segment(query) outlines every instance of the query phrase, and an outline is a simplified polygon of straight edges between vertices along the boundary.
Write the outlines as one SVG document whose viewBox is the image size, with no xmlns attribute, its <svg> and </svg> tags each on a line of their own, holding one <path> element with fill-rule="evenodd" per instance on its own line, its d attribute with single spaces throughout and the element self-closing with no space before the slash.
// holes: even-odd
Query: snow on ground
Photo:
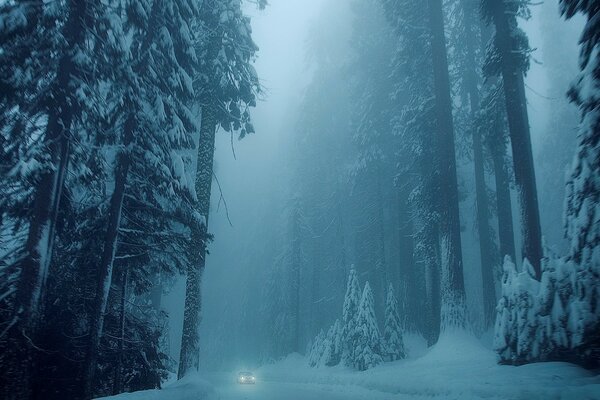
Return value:
<svg viewBox="0 0 600 400">
<path fill-rule="evenodd" d="M 359 372 L 340 366 L 329 368 L 309 368 L 305 358 L 296 354 L 274 364 L 263 366 L 256 371 L 257 385 L 239 385 L 235 383 L 235 373 L 225 374 L 204 374 L 203 378 L 211 382 L 214 387 L 214 392 L 199 377 L 191 377 L 182 382 L 167 386 L 161 391 L 151 391 L 138 394 L 114 396 L 110 400 L 236 400 L 240 399 L 273 400 L 379 400 L 396 399 L 419 400 L 429 399 L 468 400 L 480 399 L 503 400 L 600 400 L 600 376 L 568 363 L 540 363 L 516 367 L 497 365 L 495 354 L 470 335 L 461 332 L 442 336 L 439 342 L 421 357 L 384 364 L 367 371 Z"/>
<path fill-rule="evenodd" d="M 104 397 L 103 400 L 193 400 L 216 400 L 220 398 L 216 392 L 212 384 L 208 382 L 199 375 L 192 374 L 179 381 L 174 381 L 166 384 L 162 390 L 149 390 L 130 393 L 124 393 L 116 396 Z"/>
</svg>

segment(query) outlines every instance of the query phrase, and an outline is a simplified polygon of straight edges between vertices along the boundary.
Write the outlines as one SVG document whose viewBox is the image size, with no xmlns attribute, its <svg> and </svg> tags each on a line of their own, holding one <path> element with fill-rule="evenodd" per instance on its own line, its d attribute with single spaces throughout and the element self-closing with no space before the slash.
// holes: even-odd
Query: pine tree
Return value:
<svg viewBox="0 0 600 400">
<path fill-rule="evenodd" d="M 425 336 L 430 344 L 436 343 L 440 328 L 440 258 L 439 243 L 440 197 L 437 192 L 439 186 L 438 155 L 436 151 L 437 141 L 433 72 L 430 41 L 430 33 L 423 21 L 427 20 L 427 10 L 421 3 L 411 0 L 396 1 L 381 0 L 386 14 L 398 40 L 397 47 L 392 59 L 393 65 L 392 76 L 394 80 L 390 97 L 398 102 L 397 116 L 393 121 L 393 130 L 398 139 L 400 157 L 398 161 L 401 169 L 397 179 L 407 186 L 409 205 L 414 211 L 410 218 L 415 220 L 414 233 L 415 241 L 414 245 L 415 263 L 422 265 L 424 280 Z M 418 177 L 413 181 L 401 178 L 414 175 Z"/>
<path fill-rule="evenodd" d="M 356 271 L 352 265 L 349 273 L 343 307 L 341 326 L 342 356 L 341 357 L 345 364 L 350 365 L 353 363 L 354 355 L 354 350 L 353 336 L 355 332 L 361 299 L 360 288 L 356 272 Z"/>
<path fill-rule="evenodd" d="M 394 294 L 393 285 L 390 284 L 387 292 L 385 314 L 384 334 L 383 335 L 384 350 L 383 354 L 386 361 L 393 361 L 401 359 L 406 356 L 404 346 L 402 331 L 402 326 L 398 309 L 398 304 Z"/>
<path fill-rule="evenodd" d="M 52 267 L 61 205 L 66 197 L 65 186 L 70 162 L 74 161 L 74 154 L 83 138 L 88 118 L 93 119 L 98 104 L 92 90 L 98 76 L 105 77 L 101 72 L 104 60 L 97 57 L 96 50 L 111 54 L 119 44 L 105 40 L 106 26 L 113 15 L 111 10 L 86 1 L 73 1 L 48 4 L 41 2 L 12 2 L 1 5 L 0 12 L 2 41 L 9 40 L 2 50 L 2 104 L 0 120 L 4 155 L 8 156 L 2 171 L 8 179 L 8 196 L 2 198 L 2 215 L 7 211 L 11 225 L 18 230 L 26 224 L 24 236 L 13 243 L 18 256 L 8 261 L 10 273 L 17 273 L 10 302 L 11 314 L 6 344 L 12 343 L 3 354 L 16 360 L 2 362 L 9 367 L 8 377 L 11 381 L 10 397 L 29 398 L 33 385 L 31 375 L 35 369 L 37 350 L 35 343 L 43 339 L 37 335 L 44 318 L 44 300 Z M 25 206 L 26 212 L 15 213 L 15 206 Z M 16 183 L 15 178 L 25 178 L 25 186 Z M 21 190 L 30 185 L 25 193 Z"/>
<path fill-rule="evenodd" d="M 187 276 L 184 321 L 178 378 L 182 378 L 188 371 L 198 368 L 199 341 L 198 332 L 201 314 L 201 283 L 206 260 L 207 247 L 205 238 L 208 234 L 208 224 L 213 174 L 213 163 L 216 131 L 220 126 L 229 133 L 239 132 L 239 138 L 255 132 L 250 120 L 249 108 L 256 105 L 256 96 L 259 89 L 258 77 L 251 63 L 258 49 L 251 36 L 250 19 L 243 14 L 240 1 L 234 0 L 221 1 L 213 0 L 204 0 L 199 11 L 198 35 L 200 39 L 195 50 L 200 56 L 200 65 L 194 76 L 196 94 L 195 100 L 201 114 L 195 187 L 195 194 L 197 198 L 197 211 L 204 221 L 199 230 L 193 232 L 189 252 L 193 256 Z M 265 3 L 260 3 L 259 7 L 264 7 Z"/>
<path fill-rule="evenodd" d="M 483 142 L 484 130 L 478 128 L 481 96 L 479 87 L 480 83 L 481 58 L 478 50 L 482 47 L 480 38 L 481 34 L 478 24 L 476 3 L 469 0 L 462 0 L 458 6 L 458 20 L 453 23 L 460 25 L 458 37 L 461 43 L 454 43 L 455 47 L 461 46 L 465 48 L 463 58 L 458 62 L 462 78 L 462 89 L 468 97 L 469 101 L 470 120 L 467 127 L 471 132 L 473 160 L 475 181 L 476 219 L 480 256 L 480 266 L 482 274 L 483 293 L 484 327 L 490 326 L 494 319 L 496 302 L 494 272 L 497 261 L 495 256 L 492 230 L 490 229 L 488 195 L 488 190 L 485 180 L 485 164 Z"/>
<path fill-rule="evenodd" d="M 458 189 L 454 135 L 454 127 L 445 34 L 443 6 L 441 0 L 428 0 L 428 14 L 431 38 L 431 55 L 432 59 L 437 133 L 438 137 L 436 150 L 438 154 L 437 167 L 439 169 L 438 196 L 441 200 L 440 209 L 440 234 L 442 269 L 446 279 L 444 291 L 442 314 L 442 325 L 463 325 L 465 321 L 460 320 L 465 303 L 465 294 L 462 259 Z"/>
<path fill-rule="evenodd" d="M 352 335 L 352 342 L 353 350 L 352 365 L 361 372 L 377 365 L 382 362 L 383 346 L 375 314 L 375 309 L 373 295 L 369 283 L 366 282 L 361 298 L 359 308 L 355 329 Z"/>
<path fill-rule="evenodd" d="M 189 108 L 194 94 L 191 79 L 197 61 L 189 31 L 198 12 L 197 5 L 178 4 L 175 8 L 169 1 L 161 0 L 153 3 L 150 10 L 144 10 L 143 5 L 135 2 L 127 4 L 130 18 L 125 24 L 132 30 L 133 40 L 131 59 L 125 59 L 117 76 L 122 92 L 116 91 L 121 97 L 123 108 L 116 109 L 114 120 L 122 123 L 117 142 L 121 147 L 117 154 L 114 169 L 114 187 L 108 207 L 108 220 L 102 254 L 97 269 L 96 288 L 91 319 L 89 346 L 86 358 L 85 397 L 92 397 L 97 358 L 114 262 L 118 250 L 117 241 L 122 224 L 123 207 L 128 196 L 167 215 L 183 213 L 184 225 L 193 229 L 199 224 L 192 214 L 191 205 L 193 195 L 179 151 L 193 148 L 192 131 L 196 126 Z M 130 173 L 136 176 L 144 176 L 144 181 L 130 184 Z M 169 78 L 163 81 L 157 77 L 157 73 Z M 135 18 L 149 18 L 140 21 Z M 130 62 L 134 68 L 127 67 Z M 146 30 L 146 24 L 152 28 Z"/>
<path fill-rule="evenodd" d="M 600 25 L 598 21 L 598 3 L 593 1 L 587 2 L 568 0 L 560 0 L 561 13 L 566 18 L 571 18 L 577 13 L 582 13 L 588 18 L 580 40 L 581 45 L 579 63 L 581 71 L 569 93 L 570 100 L 579 106 L 581 116 L 576 154 L 566 188 L 566 228 L 567 236 L 570 240 L 570 250 L 568 256 L 576 265 L 575 280 L 574 295 L 568 308 L 574 315 L 579 314 L 579 322 L 574 323 L 574 346 L 581 357 L 589 363 L 590 357 L 600 355 L 600 320 L 598 316 L 600 307 L 600 223 L 600 140 L 600 78 L 597 73 L 600 68 Z"/>
</svg>

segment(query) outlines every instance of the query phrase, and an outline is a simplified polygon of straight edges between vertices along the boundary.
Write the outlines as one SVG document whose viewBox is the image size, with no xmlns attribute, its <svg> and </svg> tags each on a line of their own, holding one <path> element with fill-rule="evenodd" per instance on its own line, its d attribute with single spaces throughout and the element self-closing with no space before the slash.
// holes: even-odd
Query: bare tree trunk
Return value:
<svg viewBox="0 0 600 400">
<path fill-rule="evenodd" d="M 191 253 L 191 261 L 187 272 L 185 305 L 181 347 L 178 374 L 178 379 L 183 378 L 188 372 L 199 369 L 199 326 L 201 318 L 201 287 L 202 277 L 206 262 L 208 227 L 213 171 L 215 139 L 216 130 L 218 125 L 214 105 L 208 100 L 200 103 L 205 104 L 202 113 L 195 188 L 198 200 L 198 211 L 203 218 L 205 223 L 198 229 L 194 229 L 192 233 L 190 253 Z"/>
<path fill-rule="evenodd" d="M 442 0 L 428 0 L 430 24 L 437 121 L 438 143 L 439 194 L 440 201 L 440 235 L 442 247 L 442 267 L 448 269 L 443 272 L 447 279 L 447 305 L 458 310 L 464 307 L 465 297 L 463 274 L 458 191 L 452 110 L 446 44 L 444 29 L 444 19 L 442 5 Z M 450 317 L 448 323 L 461 324 L 465 321 L 453 321 L 457 318 Z"/>
<path fill-rule="evenodd" d="M 517 29 L 516 12 L 518 4 L 501 1 L 495 1 L 493 5 L 493 18 L 496 29 L 496 45 L 501 56 L 501 65 L 507 114 L 512 148 L 515 177 L 521 208 L 523 240 L 523 257 L 527 259 L 534 268 L 536 280 L 541 278 L 541 260 L 543 256 L 537 190 L 530 135 L 529 121 L 525 94 L 523 70 L 519 63 L 519 51 L 515 29 Z"/>
</svg>

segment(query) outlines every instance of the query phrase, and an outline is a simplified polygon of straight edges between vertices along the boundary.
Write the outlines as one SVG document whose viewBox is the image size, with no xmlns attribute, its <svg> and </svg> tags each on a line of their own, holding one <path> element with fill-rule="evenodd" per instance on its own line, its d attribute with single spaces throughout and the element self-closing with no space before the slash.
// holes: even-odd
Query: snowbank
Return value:
<svg viewBox="0 0 600 400">
<path fill-rule="evenodd" d="M 104 400 L 193 400 L 217 400 L 219 397 L 211 384 L 201 378 L 199 375 L 193 374 L 183 379 L 166 384 L 162 390 L 149 390 L 130 393 L 124 393 L 119 395 L 101 398 Z"/>
<path fill-rule="evenodd" d="M 387 363 L 363 372 L 358 372 L 342 366 L 314 368 L 308 367 L 306 359 L 296 354 L 290 356 L 280 362 L 260 368 L 258 372 L 262 380 L 279 382 L 290 381 L 302 384 L 339 385 L 348 390 L 352 387 L 390 394 L 390 398 L 427 398 L 436 397 L 461 400 L 480 399 L 540 400 L 559 399 L 596 400 L 600 399 L 600 378 L 591 372 L 571 364 L 558 362 L 532 364 L 518 367 L 497 365 L 495 353 L 481 345 L 479 340 L 464 332 L 455 332 L 442 335 L 438 343 L 422 357 Z"/>
</svg>

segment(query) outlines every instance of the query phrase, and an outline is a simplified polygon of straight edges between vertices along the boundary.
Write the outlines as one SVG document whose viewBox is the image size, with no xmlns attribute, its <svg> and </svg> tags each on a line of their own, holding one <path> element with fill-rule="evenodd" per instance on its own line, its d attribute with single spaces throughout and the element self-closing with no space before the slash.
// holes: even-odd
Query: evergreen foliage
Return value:
<svg viewBox="0 0 600 400">
<path fill-rule="evenodd" d="M 384 322 L 383 343 L 384 348 L 383 355 L 385 361 L 395 361 L 406 357 L 403 339 L 403 332 L 402 325 L 398 309 L 398 303 L 396 299 L 392 285 L 390 284 L 388 288 L 386 299 L 385 318 Z"/>
</svg>

